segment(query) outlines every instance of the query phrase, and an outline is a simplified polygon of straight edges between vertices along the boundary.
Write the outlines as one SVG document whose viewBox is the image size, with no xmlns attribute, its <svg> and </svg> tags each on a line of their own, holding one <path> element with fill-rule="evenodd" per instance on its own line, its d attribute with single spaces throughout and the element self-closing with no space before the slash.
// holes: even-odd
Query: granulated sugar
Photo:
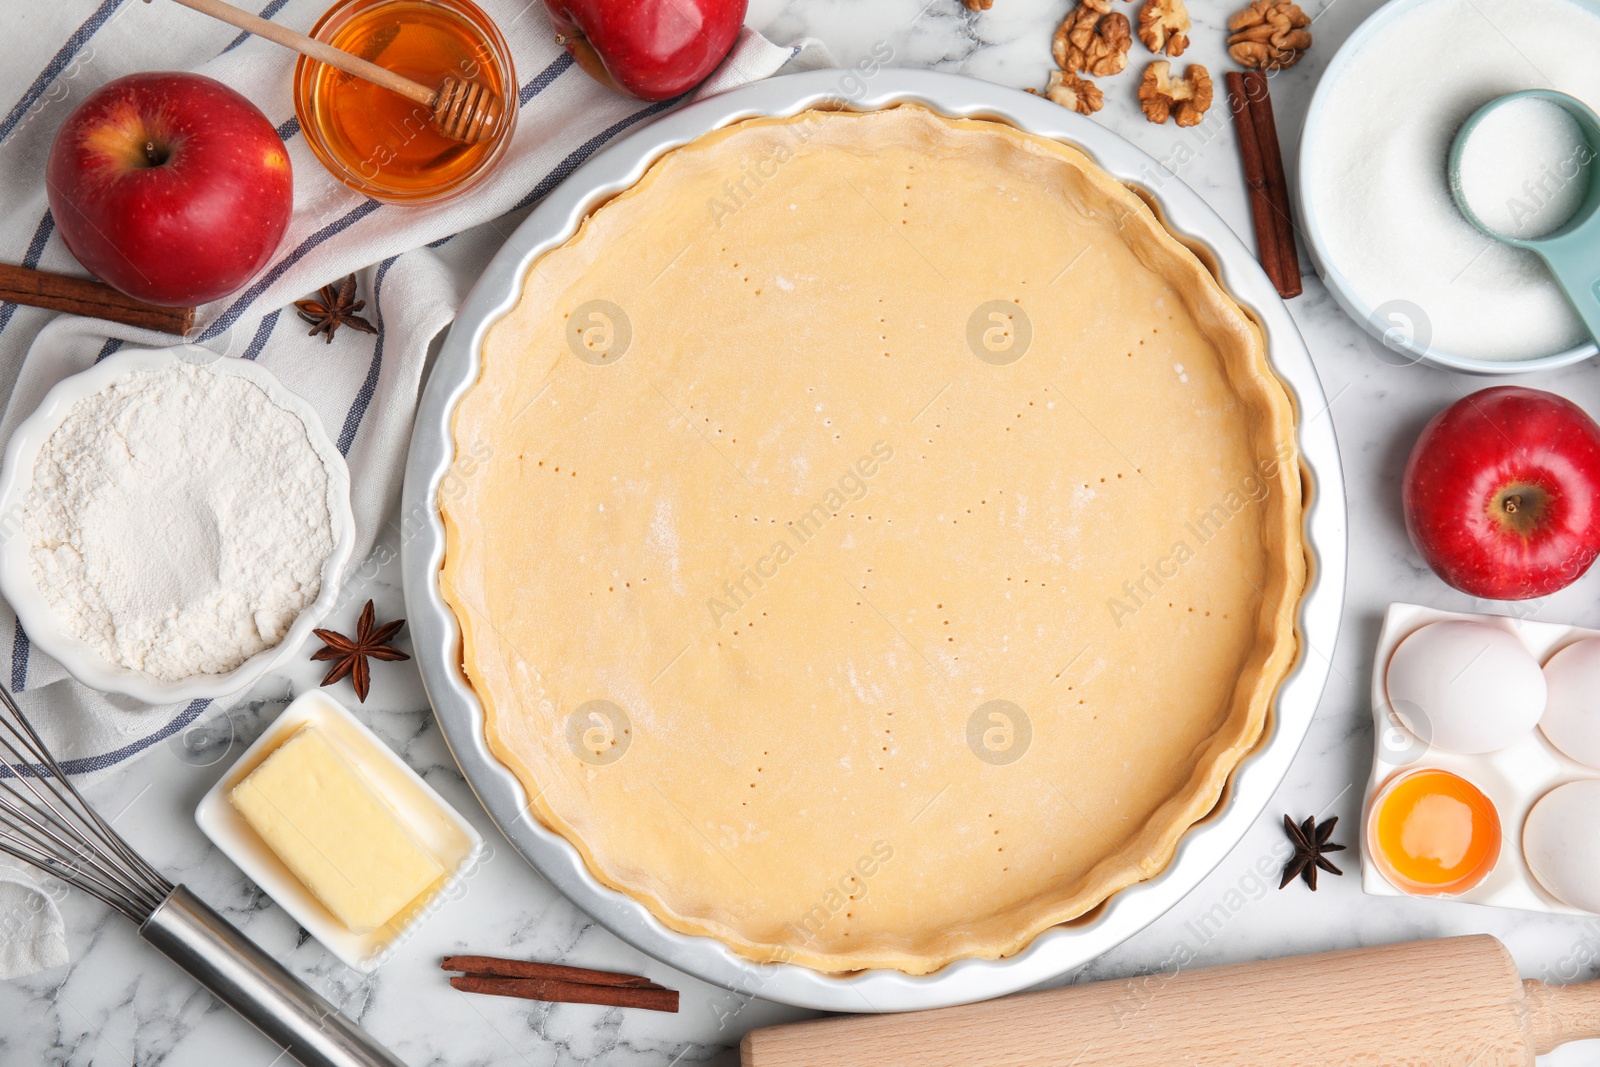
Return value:
<svg viewBox="0 0 1600 1067">
<path fill-rule="evenodd" d="M 1492 109 L 1474 128 L 1463 147 L 1458 170 L 1463 196 L 1480 221 L 1500 234 L 1527 239 L 1540 237 L 1569 221 L 1582 203 L 1588 184 L 1589 148 L 1579 123 L 1561 106 L 1541 98 L 1521 98 Z"/>
<path fill-rule="evenodd" d="M 135 371 L 76 403 L 38 455 L 23 528 L 30 539 L 32 577 L 64 626 L 110 661 L 166 681 L 230 671 L 254 654 L 281 642 L 293 619 L 320 594 L 323 567 L 334 546 L 326 468 L 297 415 L 281 407 L 253 381 L 181 361 L 160 369 Z"/>
<path fill-rule="evenodd" d="M 1309 211 L 1322 235 L 1326 261 L 1369 309 L 1400 301 L 1420 308 L 1434 348 L 1459 355 L 1490 360 L 1520 360 L 1556 353 L 1581 343 L 1586 335 L 1576 315 L 1536 255 L 1491 241 L 1462 217 L 1449 193 L 1447 157 L 1457 129 L 1477 108 L 1498 96 L 1528 88 L 1555 88 L 1596 107 L 1600 98 L 1600 17 L 1564 0 L 1429 0 L 1386 23 L 1383 30 L 1353 55 L 1324 92 L 1322 110 L 1308 133 L 1304 194 Z"/>
</svg>

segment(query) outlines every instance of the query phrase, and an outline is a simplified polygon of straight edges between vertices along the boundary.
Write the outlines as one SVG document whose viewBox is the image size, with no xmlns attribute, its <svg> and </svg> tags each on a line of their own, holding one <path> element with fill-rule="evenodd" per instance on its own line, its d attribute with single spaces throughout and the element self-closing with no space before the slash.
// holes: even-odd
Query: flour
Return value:
<svg viewBox="0 0 1600 1067">
<path fill-rule="evenodd" d="M 31 544 L 31 576 L 65 628 L 110 661 L 166 681 L 230 671 L 254 654 L 280 643 L 295 617 L 319 596 L 322 567 L 334 548 L 326 469 L 298 416 L 282 408 L 252 381 L 195 364 L 177 363 L 160 369 L 133 372 L 76 404 L 39 453 L 23 526 Z"/>
</svg>

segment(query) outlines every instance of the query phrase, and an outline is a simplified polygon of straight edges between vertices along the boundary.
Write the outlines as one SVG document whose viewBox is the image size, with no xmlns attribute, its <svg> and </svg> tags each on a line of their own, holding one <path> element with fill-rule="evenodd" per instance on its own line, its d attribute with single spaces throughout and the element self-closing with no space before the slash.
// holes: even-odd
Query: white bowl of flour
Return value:
<svg viewBox="0 0 1600 1067">
<path fill-rule="evenodd" d="M 1492 241 L 1459 214 L 1449 191 L 1446 159 L 1460 125 L 1484 103 L 1523 89 L 1554 88 L 1600 108 L 1600 0 L 1392 0 L 1357 28 L 1331 62 L 1312 100 L 1300 142 L 1298 185 L 1300 216 L 1317 270 L 1342 308 L 1388 346 L 1378 352 L 1389 363 L 1423 362 L 1467 373 L 1502 374 L 1549 369 L 1577 362 L 1597 353 L 1577 316 L 1537 255 Z M 1504 205 L 1514 218 L 1537 214 L 1577 192 L 1566 159 L 1543 160 L 1538 127 L 1511 128 L 1500 148 Z M 1594 167 L 1583 167 L 1574 178 L 1582 184 Z"/>
<path fill-rule="evenodd" d="M 332 606 L 355 540 L 347 468 L 312 408 L 256 363 L 186 346 L 119 353 L 56 385 L 8 441 L 0 485 L 0 589 L 31 639 L 85 685 L 155 704 L 221 696 L 241 690 L 294 655 Z"/>
</svg>

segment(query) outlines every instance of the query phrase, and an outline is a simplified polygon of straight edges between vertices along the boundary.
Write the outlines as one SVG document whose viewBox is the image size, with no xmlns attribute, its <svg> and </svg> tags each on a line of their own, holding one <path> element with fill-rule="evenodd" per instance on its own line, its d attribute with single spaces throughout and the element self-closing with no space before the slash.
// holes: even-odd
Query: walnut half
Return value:
<svg viewBox="0 0 1600 1067">
<path fill-rule="evenodd" d="M 1306 29 L 1312 21 L 1298 5 L 1288 0 L 1254 0 L 1250 5 L 1230 18 L 1227 25 L 1229 30 L 1228 49 L 1230 57 L 1243 66 L 1263 70 L 1285 69 L 1295 64 L 1312 43 L 1312 36 Z"/>
<path fill-rule="evenodd" d="M 1110 10 L 1111 0 L 1082 0 L 1078 7 L 1071 12 L 1056 31 L 1052 48 L 1053 55 L 1061 70 L 1100 77 L 1115 75 L 1126 68 L 1132 40 L 1131 24 L 1125 15 Z"/>
<path fill-rule="evenodd" d="M 993 0 L 963 0 L 964 5 L 967 9 L 975 11 L 985 11 L 991 9 L 993 4 Z"/>
<path fill-rule="evenodd" d="M 1187 34 L 1191 27 L 1191 21 L 1183 0 L 1146 0 L 1138 14 L 1138 37 L 1151 52 L 1159 54 L 1165 52 L 1168 56 L 1179 57 L 1190 44 Z"/>
<path fill-rule="evenodd" d="M 1103 108 L 1103 92 L 1091 81 L 1069 71 L 1057 70 L 1051 73 L 1046 89 L 1042 95 L 1032 88 L 1025 91 L 1046 97 L 1050 100 L 1084 115 L 1089 115 Z"/>
<path fill-rule="evenodd" d="M 1138 95 L 1144 115 L 1152 123 L 1163 124 L 1172 116 L 1180 128 L 1198 125 L 1213 101 L 1213 86 L 1208 70 L 1200 64 L 1189 64 L 1181 79 L 1172 80 L 1169 61 L 1164 60 L 1152 61 L 1144 72 Z"/>
</svg>

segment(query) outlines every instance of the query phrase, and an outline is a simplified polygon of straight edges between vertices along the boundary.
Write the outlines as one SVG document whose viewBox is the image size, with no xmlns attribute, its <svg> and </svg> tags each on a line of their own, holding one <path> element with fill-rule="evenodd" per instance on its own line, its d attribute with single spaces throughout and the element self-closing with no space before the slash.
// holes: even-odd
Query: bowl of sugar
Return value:
<svg viewBox="0 0 1600 1067">
<path fill-rule="evenodd" d="M 195 346 L 120 352 L 58 383 L 10 436 L 0 477 L 0 590 L 31 640 L 83 684 L 154 705 L 217 697 L 242 690 L 293 655 L 336 602 L 341 578 L 355 543 L 348 470 L 311 406 L 253 361 L 224 357 Z"/>
<path fill-rule="evenodd" d="M 1556 89 L 1595 108 L 1600 100 L 1600 0 L 1392 0 L 1364 22 L 1334 56 L 1313 97 L 1298 147 L 1298 208 L 1312 261 L 1338 304 L 1373 336 L 1373 352 L 1392 365 L 1423 363 L 1464 373 L 1501 375 L 1553 369 L 1595 356 L 1598 347 L 1543 260 L 1534 252 L 1495 241 L 1462 215 L 1452 194 L 1448 168 L 1452 144 L 1463 124 L 1492 99 L 1531 89 Z M 1600 161 L 1569 123 L 1529 121 L 1496 123 L 1477 144 L 1475 184 L 1494 194 L 1493 217 L 1528 232 L 1560 227 L 1600 176 Z"/>
</svg>

